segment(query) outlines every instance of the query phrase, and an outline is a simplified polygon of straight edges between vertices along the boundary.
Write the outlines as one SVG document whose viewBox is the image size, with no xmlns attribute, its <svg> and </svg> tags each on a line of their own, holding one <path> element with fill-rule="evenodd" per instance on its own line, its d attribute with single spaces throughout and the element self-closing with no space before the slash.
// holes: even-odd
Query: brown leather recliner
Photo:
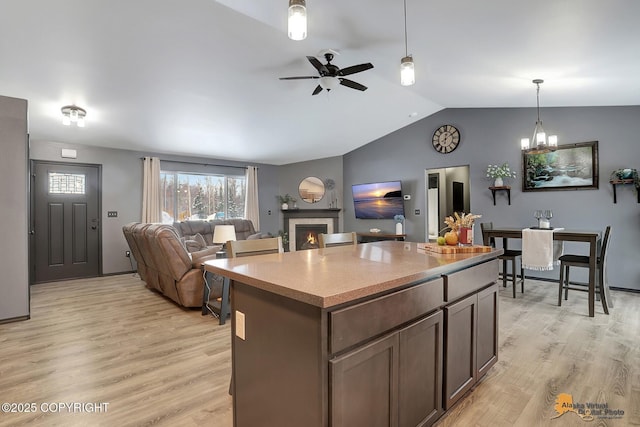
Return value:
<svg viewBox="0 0 640 427">
<path fill-rule="evenodd" d="M 170 225 L 134 223 L 123 226 L 123 231 L 138 265 L 138 269 L 148 288 L 158 291 L 184 307 L 201 307 L 203 303 L 203 290 L 204 282 L 202 265 L 207 260 L 216 258 L 217 247 L 189 254 L 184 247 L 174 228 Z M 212 296 L 216 294 L 215 289 Z"/>
</svg>

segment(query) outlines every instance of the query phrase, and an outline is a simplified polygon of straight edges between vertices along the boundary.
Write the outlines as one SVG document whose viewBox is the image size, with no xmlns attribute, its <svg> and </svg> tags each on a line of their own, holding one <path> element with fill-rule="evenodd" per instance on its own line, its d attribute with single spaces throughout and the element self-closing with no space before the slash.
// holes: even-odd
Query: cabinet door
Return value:
<svg viewBox="0 0 640 427">
<path fill-rule="evenodd" d="M 355 426 L 380 427 L 397 426 L 398 384 L 398 368 L 399 364 L 398 355 L 398 334 L 394 333 L 330 361 L 331 393 L 331 426 L 336 427 L 351 427 Z"/>
<path fill-rule="evenodd" d="M 476 325 L 477 293 L 466 298 L 445 308 L 445 344 L 444 405 L 447 410 L 474 385 L 476 378 Z"/>
<path fill-rule="evenodd" d="M 478 371 L 476 375 L 477 379 L 481 378 L 498 361 L 498 285 L 496 284 L 478 293 L 477 320 L 477 367 Z"/>
<path fill-rule="evenodd" d="M 443 315 L 441 310 L 430 316 L 407 327 L 399 332 L 400 352 L 399 403 L 399 427 L 422 427 L 431 425 L 442 415 L 442 373 Z"/>
</svg>

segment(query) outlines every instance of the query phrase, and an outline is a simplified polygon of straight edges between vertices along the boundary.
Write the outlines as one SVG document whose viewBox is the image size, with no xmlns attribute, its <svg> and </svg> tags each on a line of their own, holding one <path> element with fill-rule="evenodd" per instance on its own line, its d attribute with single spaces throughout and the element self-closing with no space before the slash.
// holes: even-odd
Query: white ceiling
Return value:
<svg viewBox="0 0 640 427">
<path fill-rule="evenodd" d="M 0 0 L 0 94 L 28 99 L 31 140 L 55 141 L 145 151 L 277 164 L 341 155 L 447 107 L 535 107 L 535 78 L 546 79 L 541 88 L 541 107 L 563 106 L 640 105 L 640 0 L 407 0 L 408 50 L 415 58 L 417 83 L 409 88 L 399 85 L 399 61 L 405 53 L 402 0 L 307 0 L 309 20 L 307 40 L 296 42 L 286 36 L 286 0 Z M 305 57 L 330 47 L 341 52 L 333 61 L 339 68 L 370 61 L 375 68 L 349 77 L 370 88 L 362 92 L 343 87 L 311 97 L 318 80 L 279 81 L 280 76 L 312 75 L 316 72 Z M 61 126 L 60 107 L 73 103 L 88 110 L 86 128 Z"/>
</svg>

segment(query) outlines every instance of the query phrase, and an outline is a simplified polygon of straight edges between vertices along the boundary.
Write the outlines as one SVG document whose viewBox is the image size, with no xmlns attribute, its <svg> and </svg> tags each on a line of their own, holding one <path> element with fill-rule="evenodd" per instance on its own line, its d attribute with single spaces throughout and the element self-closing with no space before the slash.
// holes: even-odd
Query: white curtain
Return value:
<svg viewBox="0 0 640 427">
<path fill-rule="evenodd" d="M 254 225 L 256 231 L 260 231 L 259 212 L 258 187 L 258 176 L 257 178 L 258 168 L 253 166 L 247 166 L 245 177 L 246 179 L 246 189 L 245 210 L 244 215 L 245 219 L 251 220 Z"/>
<path fill-rule="evenodd" d="M 142 212 L 142 222 L 155 223 L 161 222 L 160 178 L 160 159 L 156 157 L 143 157 L 143 189 Z"/>
</svg>

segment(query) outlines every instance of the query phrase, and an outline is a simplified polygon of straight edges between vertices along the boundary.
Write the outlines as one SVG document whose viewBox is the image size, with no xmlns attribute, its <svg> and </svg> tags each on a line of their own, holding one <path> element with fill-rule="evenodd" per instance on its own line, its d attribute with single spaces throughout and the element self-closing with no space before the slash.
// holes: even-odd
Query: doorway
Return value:
<svg viewBox="0 0 640 427">
<path fill-rule="evenodd" d="M 31 284 L 78 278 L 101 276 L 101 234 L 100 230 L 101 165 L 76 164 L 41 161 L 31 161 L 31 214 L 30 241 L 31 263 Z"/>
<path fill-rule="evenodd" d="M 444 220 L 447 216 L 452 216 L 454 212 L 462 212 L 466 213 L 470 212 L 470 199 L 469 166 L 462 166 L 432 169 L 425 170 L 425 183 L 426 193 L 425 198 L 426 204 L 425 211 L 428 213 L 425 216 L 425 235 L 426 241 L 432 241 L 437 239 L 440 230 L 446 227 Z"/>
</svg>

